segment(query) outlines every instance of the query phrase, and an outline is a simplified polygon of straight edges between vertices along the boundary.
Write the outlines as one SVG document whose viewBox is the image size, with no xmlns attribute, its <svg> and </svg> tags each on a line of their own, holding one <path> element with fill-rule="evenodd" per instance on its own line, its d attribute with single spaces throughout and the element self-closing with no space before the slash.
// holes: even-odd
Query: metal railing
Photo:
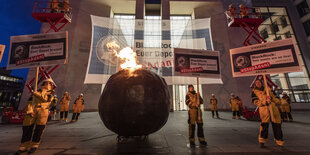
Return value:
<svg viewBox="0 0 310 155">
<path fill-rule="evenodd" d="M 45 1 L 36 1 L 34 2 L 34 6 L 32 12 L 33 13 L 61 13 L 67 15 L 71 20 L 72 14 L 72 9 L 69 4 L 63 1 L 58 0 L 57 2 Z"/>
</svg>

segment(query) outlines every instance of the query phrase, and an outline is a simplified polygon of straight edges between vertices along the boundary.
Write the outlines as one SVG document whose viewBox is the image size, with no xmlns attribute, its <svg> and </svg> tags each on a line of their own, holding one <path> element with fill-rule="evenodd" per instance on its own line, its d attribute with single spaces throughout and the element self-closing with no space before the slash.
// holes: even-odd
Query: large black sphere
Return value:
<svg viewBox="0 0 310 155">
<path fill-rule="evenodd" d="M 148 70 L 138 69 L 131 73 L 127 70 L 122 70 L 112 75 L 107 82 L 99 101 L 99 113 L 102 120 L 106 127 L 120 136 L 139 136 L 148 135 L 155 132 L 164 126 L 167 121 L 169 115 L 170 95 L 165 80 L 156 74 Z"/>
</svg>

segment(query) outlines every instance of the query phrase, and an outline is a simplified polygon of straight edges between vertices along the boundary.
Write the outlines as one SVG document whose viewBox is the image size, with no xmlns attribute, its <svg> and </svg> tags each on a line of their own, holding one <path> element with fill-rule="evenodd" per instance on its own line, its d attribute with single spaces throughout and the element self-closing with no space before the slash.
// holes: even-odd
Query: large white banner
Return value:
<svg viewBox="0 0 310 155">
<path fill-rule="evenodd" d="M 211 39 L 210 18 L 193 20 L 187 19 L 166 20 L 152 19 L 139 20 L 133 19 L 114 19 L 95 16 L 91 15 L 92 25 L 92 39 L 88 66 L 85 81 L 86 84 L 102 84 L 106 83 L 109 77 L 118 71 L 119 59 L 111 52 L 106 48 L 107 43 L 114 41 L 121 48 L 130 47 L 136 52 L 138 63 L 144 67 L 164 77 L 169 85 L 174 84 L 193 84 L 194 77 L 190 77 L 174 76 L 174 52 L 173 48 L 183 48 L 205 50 L 212 50 L 213 47 Z M 201 84 L 217 83 L 221 83 L 223 81 L 206 78 L 201 78 Z"/>
<path fill-rule="evenodd" d="M 66 64 L 67 62 L 68 54 L 67 50 L 68 46 L 68 32 L 56 32 L 58 33 L 37 34 L 31 35 L 11 36 L 10 50 L 8 62 L 7 67 L 9 69 L 13 69 L 28 68 L 40 66 L 48 66 L 58 64 Z"/>
<path fill-rule="evenodd" d="M 298 54 L 296 44 L 294 40 L 291 38 L 289 39 L 280 40 L 261 44 L 260 44 L 232 49 L 230 51 L 231 64 L 232 68 L 233 77 L 252 76 L 266 74 L 275 74 L 293 72 L 298 72 L 302 71 L 301 65 L 298 59 Z"/>
</svg>

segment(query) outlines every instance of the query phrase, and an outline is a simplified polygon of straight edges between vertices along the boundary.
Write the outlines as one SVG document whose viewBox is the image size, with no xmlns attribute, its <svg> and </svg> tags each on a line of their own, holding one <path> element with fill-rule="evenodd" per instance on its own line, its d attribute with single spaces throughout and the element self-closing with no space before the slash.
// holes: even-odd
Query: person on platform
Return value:
<svg viewBox="0 0 310 155">
<path fill-rule="evenodd" d="M 74 113 L 73 113 L 71 122 L 73 122 L 77 121 L 80 115 L 80 114 L 84 109 L 84 103 L 83 94 L 81 93 L 75 101 L 73 105 L 73 107 Z"/>
<path fill-rule="evenodd" d="M 217 100 L 214 94 L 212 94 L 212 98 L 210 100 L 211 110 L 212 114 L 212 118 L 214 118 L 214 114 L 215 112 L 218 119 L 219 117 L 217 105 Z"/>
<path fill-rule="evenodd" d="M 196 123 L 198 127 L 197 131 L 197 134 L 200 144 L 206 146 L 207 144 L 204 137 L 203 127 L 202 112 L 200 108 L 200 105 L 203 104 L 203 100 L 200 95 L 198 91 L 198 94 L 194 89 L 193 85 L 189 85 L 188 87 L 189 91 L 187 92 L 186 99 L 186 105 L 188 106 L 189 110 L 188 112 L 189 116 L 188 120 L 189 128 L 189 136 L 190 146 L 193 147 L 195 146 L 195 133 Z M 199 97 L 199 102 L 198 99 L 198 95 Z"/>
<path fill-rule="evenodd" d="M 232 119 L 236 119 L 236 115 L 238 118 L 238 119 L 242 119 L 240 117 L 240 109 L 239 111 L 240 100 L 238 100 L 238 98 L 232 93 L 231 92 L 230 105 L 230 106 L 232 109 L 233 116 Z"/>
<path fill-rule="evenodd" d="M 288 96 L 286 92 L 283 92 L 282 95 L 283 95 L 281 99 L 281 103 L 280 107 L 282 116 L 282 120 L 284 121 L 288 121 L 289 118 L 289 121 L 293 121 L 293 118 L 292 118 L 290 105 L 291 101 L 289 96 Z"/>
<path fill-rule="evenodd" d="M 51 13 L 57 13 L 59 10 L 59 0 L 52 0 L 50 3 L 51 9 Z"/>
<path fill-rule="evenodd" d="M 248 18 L 249 16 L 248 17 L 249 13 L 249 8 L 244 6 L 241 4 L 239 5 L 240 9 L 240 13 L 242 18 Z"/>
<path fill-rule="evenodd" d="M 51 109 L 50 110 L 53 114 L 52 120 L 56 120 L 57 108 L 56 110 L 58 100 L 57 97 L 57 95 L 54 95 L 54 97 L 51 103 Z"/>
<path fill-rule="evenodd" d="M 59 119 L 60 123 L 63 119 L 66 123 L 67 121 L 68 113 L 69 109 L 69 105 L 71 100 L 71 97 L 68 92 L 65 92 L 64 95 L 59 103 L 60 105 L 60 121 Z"/>
<path fill-rule="evenodd" d="M 228 12 L 229 11 L 232 17 L 235 18 L 237 14 L 236 11 L 236 10 L 231 3 L 229 6 Z"/>
<path fill-rule="evenodd" d="M 259 107 L 259 113 L 261 121 L 260 125 L 260 129 L 258 141 L 259 141 L 261 147 L 265 147 L 264 146 L 267 141 L 268 135 L 268 131 L 269 123 L 271 122 L 273 130 L 274 136 L 275 141 L 278 146 L 283 146 L 284 143 L 283 139 L 283 135 L 281 125 L 281 118 L 280 113 L 276 104 L 280 104 L 280 100 L 273 94 L 269 87 L 265 88 L 261 80 L 256 80 L 254 84 L 255 84 L 252 92 L 252 103 Z"/>
<path fill-rule="evenodd" d="M 41 138 L 46 127 L 47 122 L 49 113 L 49 109 L 51 102 L 53 99 L 53 83 L 52 79 L 48 79 L 44 80 L 40 90 L 36 91 L 34 91 L 32 95 L 29 100 L 28 100 L 26 105 L 25 110 L 26 115 L 23 121 L 22 131 L 23 131 L 22 135 L 21 142 L 19 149 L 15 154 L 20 154 L 24 152 L 28 151 L 28 153 L 33 153 L 38 149 L 40 142 Z"/>
</svg>

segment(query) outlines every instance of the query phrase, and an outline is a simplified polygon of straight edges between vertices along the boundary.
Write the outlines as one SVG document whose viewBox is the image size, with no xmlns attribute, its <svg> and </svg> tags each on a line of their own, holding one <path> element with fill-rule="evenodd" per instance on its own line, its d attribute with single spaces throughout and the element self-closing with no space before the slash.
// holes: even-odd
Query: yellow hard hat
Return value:
<svg viewBox="0 0 310 155">
<path fill-rule="evenodd" d="M 239 7 L 243 7 L 243 4 L 240 4 Z"/>
<path fill-rule="evenodd" d="M 67 90 L 65 93 L 64 91 L 64 94 L 68 94 Z"/>
<path fill-rule="evenodd" d="M 229 3 L 229 7 L 232 7 L 234 5 L 230 4 Z"/>
</svg>

